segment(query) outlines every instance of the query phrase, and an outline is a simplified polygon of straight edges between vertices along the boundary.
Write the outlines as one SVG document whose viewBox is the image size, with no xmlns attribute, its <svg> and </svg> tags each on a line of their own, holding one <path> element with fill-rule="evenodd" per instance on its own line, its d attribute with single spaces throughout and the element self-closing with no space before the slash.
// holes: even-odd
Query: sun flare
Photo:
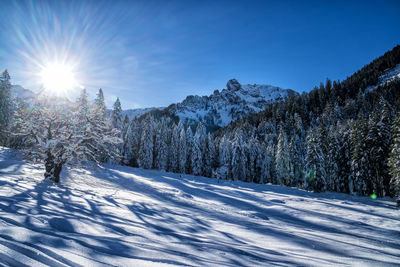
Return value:
<svg viewBox="0 0 400 267">
<path fill-rule="evenodd" d="M 76 81 L 73 69 L 70 65 L 55 63 L 51 63 L 43 67 L 40 73 L 40 78 L 44 88 L 48 91 L 55 94 L 62 94 L 77 87 L 78 85 L 77 81 Z"/>
</svg>

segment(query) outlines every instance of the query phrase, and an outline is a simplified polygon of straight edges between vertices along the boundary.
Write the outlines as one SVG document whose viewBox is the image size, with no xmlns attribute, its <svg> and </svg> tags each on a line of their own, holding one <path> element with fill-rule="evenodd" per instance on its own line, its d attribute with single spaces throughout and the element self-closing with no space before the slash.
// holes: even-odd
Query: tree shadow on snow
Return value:
<svg viewBox="0 0 400 267">
<path fill-rule="evenodd" d="M 207 220 L 216 220 L 226 223 L 233 223 L 267 236 L 272 236 L 303 247 L 310 247 L 314 250 L 332 254 L 339 258 L 344 257 L 379 263 L 396 264 L 390 261 L 384 262 L 371 258 L 360 257 L 338 247 L 339 241 L 319 238 L 300 236 L 285 232 L 284 229 L 278 229 L 267 224 L 268 216 L 284 223 L 306 231 L 323 231 L 335 236 L 351 237 L 356 239 L 365 240 L 379 247 L 384 240 L 377 238 L 373 235 L 354 232 L 349 232 L 334 225 L 327 225 L 321 222 L 306 220 L 290 214 L 279 209 L 264 208 L 284 202 L 263 200 L 258 206 L 247 201 L 233 197 L 209 189 L 205 190 L 198 187 L 192 187 L 180 179 L 167 176 L 161 179 L 159 172 L 146 171 L 128 168 L 124 170 L 140 177 L 143 181 L 126 176 L 117 169 L 111 169 L 107 171 L 114 177 L 109 181 L 114 181 L 116 185 L 128 190 L 136 191 L 149 197 L 155 198 L 161 202 L 173 207 L 175 212 L 180 211 L 182 216 L 186 213 L 197 214 L 202 218 L 202 222 L 206 227 L 203 231 L 193 231 L 194 233 L 199 232 L 200 236 L 214 231 L 207 226 Z M 162 227 L 160 223 L 176 225 L 176 222 L 167 218 L 159 218 L 155 221 L 151 220 L 153 214 L 160 211 L 149 211 L 149 207 L 142 207 L 135 205 L 128 208 L 145 224 L 147 229 L 151 229 L 155 235 L 164 235 L 193 247 L 198 248 L 204 246 L 213 247 L 205 242 L 199 237 L 183 235 L 172 229 L 175 227 Z M 288 261 L 288 257 L 280 261 L 275 257 L 276 251 L 272 252 L 262 248 L 255 248 L 255 252 L 238 250 L 241 240 L 226 232 L 222 233 L 231 243 L 220 240 L 219 246 L 213 246 L 217 251 L 224 251 L 247 259 L 244 261 L 234 262 L 234 259 L 226 259 L 233 264 L 245 265 L 260 262 L 272 262 L 286 264 L 300 264 Z M 263 220 L 250 221 L 234 214 L 223 213 L 198 205 L 194 202 L 182 201 L 184 195 L 195 195 L 208 200 L 214 200 L 227 205 L 256 214 L 256 218 Z M 323 213 L 312 212 L 314 216 L 324 218 L 348 226 L 354 226 L 355 221 L 350 219 L 327 215 Z M 147 184 L 146 180 L 167 185 L 168 187 L 177 188 L 181 191 L 179 195 L 172 193 L 165 192 Z M 369 227 L 368 230 L 377 232 L 383 236 L 399 235 L 399 231 L 391 231 Z M 342 244 L 369 251 L 373 256 L 374 250 L 364 246 L 342 242 Z M 383 242 L 387 246 L 395 249 L 400 247 L 397 242 Z M 199 228 L 203 230 L 198 221 L 192 221 L 193 229 Z M 382 250 L 379 252 L 395 258 L 394 254 Z M 201 260 L 196 263 L 210 264 Z M 181 231 L 185 227 L 176 227 Z"/>
<path fill-rule="evenodd" d="M 245 190 L 233 190 L 231 185 L 225 183 L 207 185 L 207 178 L 179 177 L 175 174 L 171 174 L 124 167 L 111 167 L 107 169 L 90 169 L 91 175 L 99 178 L 93 181 L 93 187 L 99 182 L 114 184 L 113 188 L 130 191 L 131 195 L 145 196 L 160 204 L 144 202 L 143 198 L 124 200 L 115 197 L 118 192 L 104 193 L 97 193 L 95 188 L 89 192 L 74 186 L 74 190 L 67 184 L 74 181 L 57 184 L 47 181 L 40 181 L 30 188 L 7 181 L 1 181 L 1 186 L 11 187 L 19 192 L 10 197 L 0 196 L 0 221 L 11 227 L 0 227 L 0 244 L 15 252 L 15 257 L 0 252 L 0 261 L 10 265 L 23 265 L 18 255 L 22 254 L 43 264 L 53 266 L 80 266 L 80 261 L 67 259 L 59 250 L 67 251 L 72 245 L 88 252 L 80 255 L 100 264 L 111 264 L 103 261 L 105 257 L 135 259 L 178 265 L 196 265 L 255 266 L 261 263 L 278 265 L 302 265 L 291 253 L 285 250 L 280 251 L 268 249 L 268 243 L 263 246 L 253 244 L 250 238 L 229 231 L 229 227 L 217 229 L 214 224 L 234 225 L 268 237 L 272 237 L 297 246 L 308 248 L 321 253 L 310 257 L 318 261 L 324 261 L 323 253 L 329 253 L 338 258 L 353 258 L 379 264 L 397 264 L 389 260 L 381 261 L 374 259 L 374 250 L 365 246 L 338 241 L 326 236 L 322 237 L 312 235 L 312 231 L 322 231 L 334 236 L 348 237 L 378 246 L 382 245 L 398 250 L 400 245 L 397 241 L 383 240 L 376 237 L 392 236 L 398 241 L 399 231 L 382 229 L 377 226 L 360 225 L 370 233 L 346 232 L 345 228 L 354 227 L 355 221 L 350 218 L 342 218 L 320 212 L 285 207 L 294 212 L 306 212 L 310 215 L 346 226 L 343 230 L 335 225 L 328 225 L 320 221 L 310 221 L 278 208 L 280 204 L 285 206 L 285 201 L 279 198 L 269 200 L 252 194 L 252 192 L 270 192 L 276 194 L 310 197 L 311 193 L 293 189 L 282 189 L 278 187 L 254 185 L 241 183 L 232 186 Z M 197 198 L 217 202 L 220 206 L 233 207 L 244 214 L 213 209 L 211 205 L 203 205 Z M 284 227 L 279 227 L 280 223 L 290 225 L 309 233 L 300 236 L 286 231 Z M 349 250 L 342 250 L 341 245 L 370 252 L 371 257 L 361 257 Z M 10 228 L 27 232 L 24 239 L 14 236 Z M 317 200 L 331 199 L 329 195 L 311 196 Z M 382 249 L 380 253 L 393 257 L 397 256 Z M 16 165 L 14 170 L 21 170 L 23 164 Z M 4 166 L 8 173 L 12 169 L 8 166 Z M 159 243 L 160 237 L 166 243 Z"/>
</svg>

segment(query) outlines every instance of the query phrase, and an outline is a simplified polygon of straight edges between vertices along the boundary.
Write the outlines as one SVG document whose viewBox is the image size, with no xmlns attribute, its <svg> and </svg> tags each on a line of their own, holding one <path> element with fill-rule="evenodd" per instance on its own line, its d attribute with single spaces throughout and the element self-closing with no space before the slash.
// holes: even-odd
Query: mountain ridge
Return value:
<svg viewBox="0 0 400 267">
<path fill-rule="evenodd" d="M 263 110 L 271 103 L 284 100 L 287 97 L 299 94 L 291 89 L 284 89 L 277 86 L 253 84 L 240 84 L 236 79 L 232 79 L 227 82 L 226 88 L 220 90 L 215 90 L 210 96 L 189 95 L 183 101 L 173 104 L 162 110 L 163 114 L 173 118 L 178 117 L 185 125 L 194 125 L 201 121 L 209 128 L 214 128 L 223 127 L 236 120 L 251 114 L 259 112 Z"/>
</svg>

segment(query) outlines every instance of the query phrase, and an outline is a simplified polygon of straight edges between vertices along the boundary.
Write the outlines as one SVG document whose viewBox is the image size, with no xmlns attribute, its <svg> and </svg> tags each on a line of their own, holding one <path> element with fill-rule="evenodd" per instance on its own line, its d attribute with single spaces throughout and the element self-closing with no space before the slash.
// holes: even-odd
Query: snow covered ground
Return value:
<svg viewBox="0 0 400 267">
<path fill-rule="evenodd" d="M 58 185 L 43 180 L 43 166 L 25 162 L 12 150 L 0 148 L 0 265 L 33 266 L 92 266 L 105 265 L 128 266 L 154 266 L 174 265 L 197 266 L 285 266 L 302 265 L 313 266 L 344 265 L 367 266 L 400 266 L 400 213 L 391 199 L 373 199 L 334 193 L 317 194 L 280 186 L 248 184 L 242 182 L 218 181 L 213 179 L 117 166 L 96 167 L 64 170 Z"/>
</svg>

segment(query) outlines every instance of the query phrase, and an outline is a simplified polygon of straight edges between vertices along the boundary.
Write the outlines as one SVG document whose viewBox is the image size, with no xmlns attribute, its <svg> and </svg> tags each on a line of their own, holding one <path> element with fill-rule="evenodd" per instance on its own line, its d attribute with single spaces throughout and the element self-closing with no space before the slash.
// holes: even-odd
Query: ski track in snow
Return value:
<svg viewBox="0 0 400 267">
<path fill-rule="evenodd" d="M 179 265 L 184 266 L 341 266 L 400 266 L 400 212 L 391 199 L 373 200 L 367 197 L 359 197 L 335 193 L 325 193 L 317 194 L 282 186 L 249 184 L 241 182 L 221 181 L 214 179 L 110 165 L 104 167 L 70 168 L 63 169 L 60 185 L 43 180 L 43 165 L 26 162 L 13 150 L 0 148 L 0 265 L 23 266 L 163 266 Z"/>
</svg>

